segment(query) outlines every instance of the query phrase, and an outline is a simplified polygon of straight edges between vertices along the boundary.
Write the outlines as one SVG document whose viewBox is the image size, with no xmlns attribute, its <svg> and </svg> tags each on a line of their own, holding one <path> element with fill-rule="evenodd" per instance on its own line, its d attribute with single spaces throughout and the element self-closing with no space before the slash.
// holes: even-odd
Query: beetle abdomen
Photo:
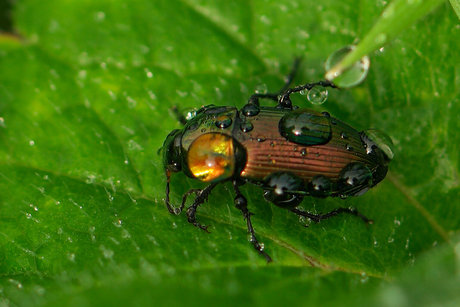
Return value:
<svg viewBox="0 0 460 307">
<path fill-rule="evenodd" d="M 371 170 L 377 165 L 366 152 L 358 132 L 350 126 L 332 117 L 327 113 L 321 113 L 306 109 L 299 109 L 294 111 L 269 108 L 260 108 L 260 112 L 252 116 L 239 115 L 243 125 L 251 124 L 252 130 L 247 132 L 239 131 L 234 137 L 246 148 L 247 158 L 246 165 L 240 175 L 244 179 L 254 182 L 259 182 L 276 172 L 286 171 L 292 173 L 303 180 L 306 186 L 316 175 L 327 176 L 335 185 L 341 177 L 342 170 L 351 163 L 361 162 Z"/>
</svg>

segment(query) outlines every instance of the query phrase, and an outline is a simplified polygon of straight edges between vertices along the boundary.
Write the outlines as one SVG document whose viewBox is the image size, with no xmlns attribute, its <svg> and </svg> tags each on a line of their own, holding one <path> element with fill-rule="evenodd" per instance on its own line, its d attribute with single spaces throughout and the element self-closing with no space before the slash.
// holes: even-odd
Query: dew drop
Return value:
<svg viewBox="0 0 460 307">
<path fill-rule="evenodd" d="M 268 91 L 267 85 L 265 84 L 257 84 L 255 87 L 255 93 L 260 94 L 266 94 Z"/>
<path fill-rule="evenodd" d="M 262 252 L 265 248 L 265 244 L 261 242 L 259 244 L 260 248 L 259 246 L 259 251 L 261 251 Z"/>
<path fill-rule="evenodd" d="M 245 122 L 240 125 L 240 129 L 241 131 L 246 133 L 252 131 L 253 129 L 253 124 L 249 122 Z"/>
<path fill-rule="evenodd" d="M 328 92 L 324 87 L 320 86 L 316 86 L 314 87 L 308 91 L 307 95 L 307 99 L 314 105 L 320 105 L 324 103 L 327 99 L 328 95 Z"/>
<path fill-rule="evenodd" d="M 304 145 L 317 145 L 326 144 L 331 139 L 332 135 L 331 127 L 330 127 L 328 119 L 320 113 L 304 109 L 300 109 L 288 113 L 281 119 L 278 126 L 280 134 L 290 141 Z"/>
<path fill-rule="evenodd" d="M 229 117 L 225 115 L 224 115 L 217 118 L 215 124 L 218 128 L 220 128 L 224 129 L 230 127 L 232 123 L 232 119 Z"/>
<path fill-rule="evenodd" d="M 349 88 L 357 85 L 361 83 L 365 78 L 369 70 L 370 64 L 369 57 L 365 56 L 356 62 L 354 64 L 351 68 L 343 72 L 339 75 L 335 76 L 333 80 L 334 84 L 341 88 Z M 340 61 L 349 53 L 357 47 L 354 45 L 348 45 L 332 53 L 328 58 L 325 65 L 326 71 L 329 71 L 333 67 Z"/>
<path fill-rule="evenodd" d="M 248 103 L 241 110 L 244 115 L 248 117 L 254 116 L 260 113 L 260 109 L 256 104 Z"/>
</svg>

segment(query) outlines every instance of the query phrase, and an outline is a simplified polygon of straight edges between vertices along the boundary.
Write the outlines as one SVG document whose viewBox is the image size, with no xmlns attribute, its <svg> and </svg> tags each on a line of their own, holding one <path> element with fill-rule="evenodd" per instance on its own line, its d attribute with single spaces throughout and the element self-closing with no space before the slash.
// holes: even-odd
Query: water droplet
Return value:
<svg viewBox="0 0 460 307">
<path fill-rule="evenodd" d="M 245 122 L 240 125 L 240 130 L 246 133 L 252 131 L 253 129 L 253 124 L 250 122 Z"/>
<path fill-rule="evenodd" d="M 346 144 L 346 150 L 349 151 L 353 151 L 353 148 L 351 144 Z"/>
<path fill-rule="evenodd" d="M 188 121 L 195 117 L 197 114 L 197 110 L 195 109 L 186 109 L 181 112 L 182 116 L 187 120 L 185 121 Z"/>
<path fill-rule="evenodd" d="M 324 87 L 320 86 L 316 86 L 314 87 L 308 91 L 307 99 L 314 105 L 320 105 L 324 103 L 327 99 L 328 95 L 328 92 Z"/>
<path fill-rule="evenodd" d="M 307 218 L 301 215 L 299 215 L 299 223 L 301 223 L 304 227 L 308 227 L 311 223 L 313 221 L 309 218 Z"/>
<path fill-rule="evenodd" d="M 331 127 L 327 118 L 320 113 L 310 110 L 300 109 L 288 113 L 281 119 L 278 126 L 280 134 L 290 141 L 304 145 L 317 145 L 326 144 L 332 137 Z"/>
<path fill-rule="evenodd" d="M 229 117 L 225 115 L 221 116 L 220 116 L 216 119 L 215 124 L 218 128 L 220 128 L 224 129 L 230 127 L 232 123 L 232 119 Z"/>
<path fill-rule="evenodd" d="M 73 253 L 69 253 L 68 255 L 67 253 L 67 257 L 71 262 L 75 262 L 75 254 Z"/>
<path fill-rule="evenodd" d="M 310 193 L 311 196 L 319 198 L 325 198 L 331 195 L 332 191 L 332 183 L 330 179 L 322 175 L 318 175 L 314 177 L 313 177 L 309 183 L 308 182 L 307 188 Z"/>
<path fill-rule="evenodd" d="M 260 94 L 266 94 L 268 91 L 267 85 L 265 84 L 257 84 L 255 87 L 255 93 Z"/>
<path fill-rule="evenodd" d="M 364 194 L 372 185 L 372 174 L 368 167 L 362 163 L 358 162 L 354 162 L 356 163 L 351 163 L 344 167 L 339 176 L 338 184 L 338 188 L 342 196 L 359 196 Z"/>
<path fill-rule="evenodd" d="M 254 116 L 260 113 L 260 109 L 256 104 L 248 103 L 241 110 L 244 115 L 248 117 Z"/>
<path fill-rule="evenodd" d="M 379 244 L 375 237 L 374 238 L 374 248 L 378 248 L 379 246 Z"/>
<path fill-rule="evenodd" d="M 364 272 L 361 273 L 361 277 L 360 281 L 361 283 L 365 283 L 369 281 L 369 276 L 366 276 L 368 275 Z"/>
<path fill-rule="evenodd" d="M 307 95 L 309 91 L 305 89 L 302 89 L 299 93 L 302 95 Z"/>
<path fill-rule="evenodd" d="M 376 149 L 372 146 L 375 146 L 381 150 L 385 155 L 388 161 L 387 162 L 391 161 L 394 157 L 394 145 L 391 138 L 387 134 L 382 131 L 375 129 L 364 130 L 361 134 L 361 140 L 365 143 L 366 147 L 367 154 L 370 154 Z"/>
<path fill-rule="evenodd" d="M 356 62 L 354 64 L 351 68 L 343 72 L 339 75 L 335 76 L 333 80 L 334 84 L 341 88 L 347 88 L 355 86 L 359 84 L 364 80 L 367 75 L 370 66 L 370 62 L 369 57 L 365 56 Z M 348 45 L 332 53 L 327 60 L 325 66 L 327 72 L 333 67 L 349 53 L 357 47 L 353 45 Z"/>
<path fill-rule="evenodd" d="M 374 40 L 376 44 L 380 45 L 384 45 L 387 41 L 388 37 L 385 33 L 382 33 L 378 34 L 375 38 L 375 40 Z"/>
<path fill-rule="evenodd" d="M 262 142 L 266 141 L 266 137 L 263 135 L 258 135 L 256 138 L 258 142 Z"/>
<path fill-rule="evenodd" d="M 303 148 L 300 150 L 301 156 L 307 156 L 308 154 L 308 150 L 305 148 Z"/>
<path fill-rule="evenodd" d="M 304 195 L 298 193 L 301 191 L 305 191 L 303 180 L 291 173 L 281 172 L 276 172 L 268 176 L 265 180 L 265 185 L 267 188 L 264 192 L 264 197 L 267 201 L 271 202 L 276 205 L 283 208 L 294 208 L 302 202 Z"/>
<path fill-rule="evenodd" d="M 348 139 L 349 137 L 347 133 L 345 132 L 341 132 L 340 135 L 342 139 Z"/>
</svg>

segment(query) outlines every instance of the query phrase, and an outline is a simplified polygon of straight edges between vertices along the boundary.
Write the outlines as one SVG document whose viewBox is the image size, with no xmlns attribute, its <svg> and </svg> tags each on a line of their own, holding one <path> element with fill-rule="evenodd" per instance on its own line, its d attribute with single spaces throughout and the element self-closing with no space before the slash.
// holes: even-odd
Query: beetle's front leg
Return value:
<svg viewBox="0 0 460 307">
<path fill-rule="evenodd" d="M 202 189 L 192 189 L 185 193 L 183 197 L 181 205 L 179 209 L 179 214 L 183 210 L 187 197 L 192 194 L 196 194 L 197 195 L 192 205 L 188 208 L 186 213 L 188 220 L 188 222 L 201 229 L 209 233 L 210 232 L 206 229 L 210 226 L 205 226 L 196 221 L 196 213 L 198 206 L 205 202 L 213 189 L 218 183 L 213 183 Z"/>
<path fill-rule="evenodd" d="M 291 212 L 310 219 L 314 221 L 315 223 L 319 223 L 322 220 L 328 219 L 342 213 L 346 213 L 354 215 L 359 217 L 366 223 L 371 224 L 374 222 L 370 219 L 369 219 L 354 208 L 350 207 L 351 208 L 342 208 L 342 207 L 331 211 L 325 214 L 312 214 L 295 208 L 290 210 L 292 211 Z"/>
<path fill-rule="evenodd" d="M 255 232 L 250 219 L 251 215 L 254 215 L 247 209 L 247 200 L 240 191 L 238 185 L 238 183 L 235 179 L 232 183 L 236 194 L 234 201 L 235 207 L 241 211 L 245 220 L 247 221 L 247 226 L 248 232 L 251 237 L 250 241 L 252 242 L 256 251 L 257 251 L 265 257 L 268 263 L 273 261 L 268 254 L 263 251 L 263 247 L 259 243 L 255 235 Z"/>
</svg>

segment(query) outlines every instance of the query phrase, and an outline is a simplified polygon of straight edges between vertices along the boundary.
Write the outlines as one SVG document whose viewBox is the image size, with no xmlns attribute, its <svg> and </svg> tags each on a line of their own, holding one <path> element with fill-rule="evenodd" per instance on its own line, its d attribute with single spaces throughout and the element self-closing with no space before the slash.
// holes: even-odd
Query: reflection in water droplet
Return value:
<svg viewBox="0 0 460 307">
<path fill-rule="evenodd" d="M 317 145 L 326 144 L 332 138 L 332 134 L 328 119 L 320 113 L 304 109 L 300 109 L 286 114 L 280 121 L 278 126 L 280 134 L 290 141 L 304 145 Z"/>
<path fill-rule="evenodd" d="M 255 87 L 255 93 L 260 94 L 266 94 L 268 91 L 267 85 L 265 84 L 257 84 Z"/>
<path fill-rule="evenodd" d="M 253 130 L 253 126 L 252 123 L 248 122 L 245 122 L 240 125 L 240 130 L 246 133 L 249 132 Z"/>
<path fill-rule="evenodd" d="M 382 131 L 375 129 L 369 129 L 362 132 L 365 136 L 361 136 L 362 139 L 366 146 L 367 154 L 371 154 L 374 149 L 373 146 L 377 146 L 385 155 L 389 163 L 394 157 L 394 145 L 391 138 L 387 134 Z"/>
<path fill-rule="evenodd" d="M 248 103 L 243 107 L 241 111 L 244 115 L 248 117 L 255 116 L 260 113 L 260 109 L 257 105 L 250 103 Z"/>
<path fill-rule="evenodd" d="M 315 87 L 309 90 L 308 92 L 307 99 L 314 105 L 320 105 L 324 103 L 327 100 L 328 96 L 328 92 L 324 87 L 320 86 L 315 86 Z"/>
<path fill-rule="evenodd" d="M 335 76 L 333 80 L 334 84 L 341 88 L 347 88 L 355 86 L 359 84 L 364 80 L 367 75 L 369 69 L 370 61 L 368 57 L 364 56 L 360 61 L 355 62 L 353 66 L 349 69 L 343 72 L 339 75 Z M 348 45 L 332 53 L 327 60 L 325 66 L 327 72 L 333 67 L 340 61 L 349 53 L 357 47 L 353 45 Z"/>
</svg>

